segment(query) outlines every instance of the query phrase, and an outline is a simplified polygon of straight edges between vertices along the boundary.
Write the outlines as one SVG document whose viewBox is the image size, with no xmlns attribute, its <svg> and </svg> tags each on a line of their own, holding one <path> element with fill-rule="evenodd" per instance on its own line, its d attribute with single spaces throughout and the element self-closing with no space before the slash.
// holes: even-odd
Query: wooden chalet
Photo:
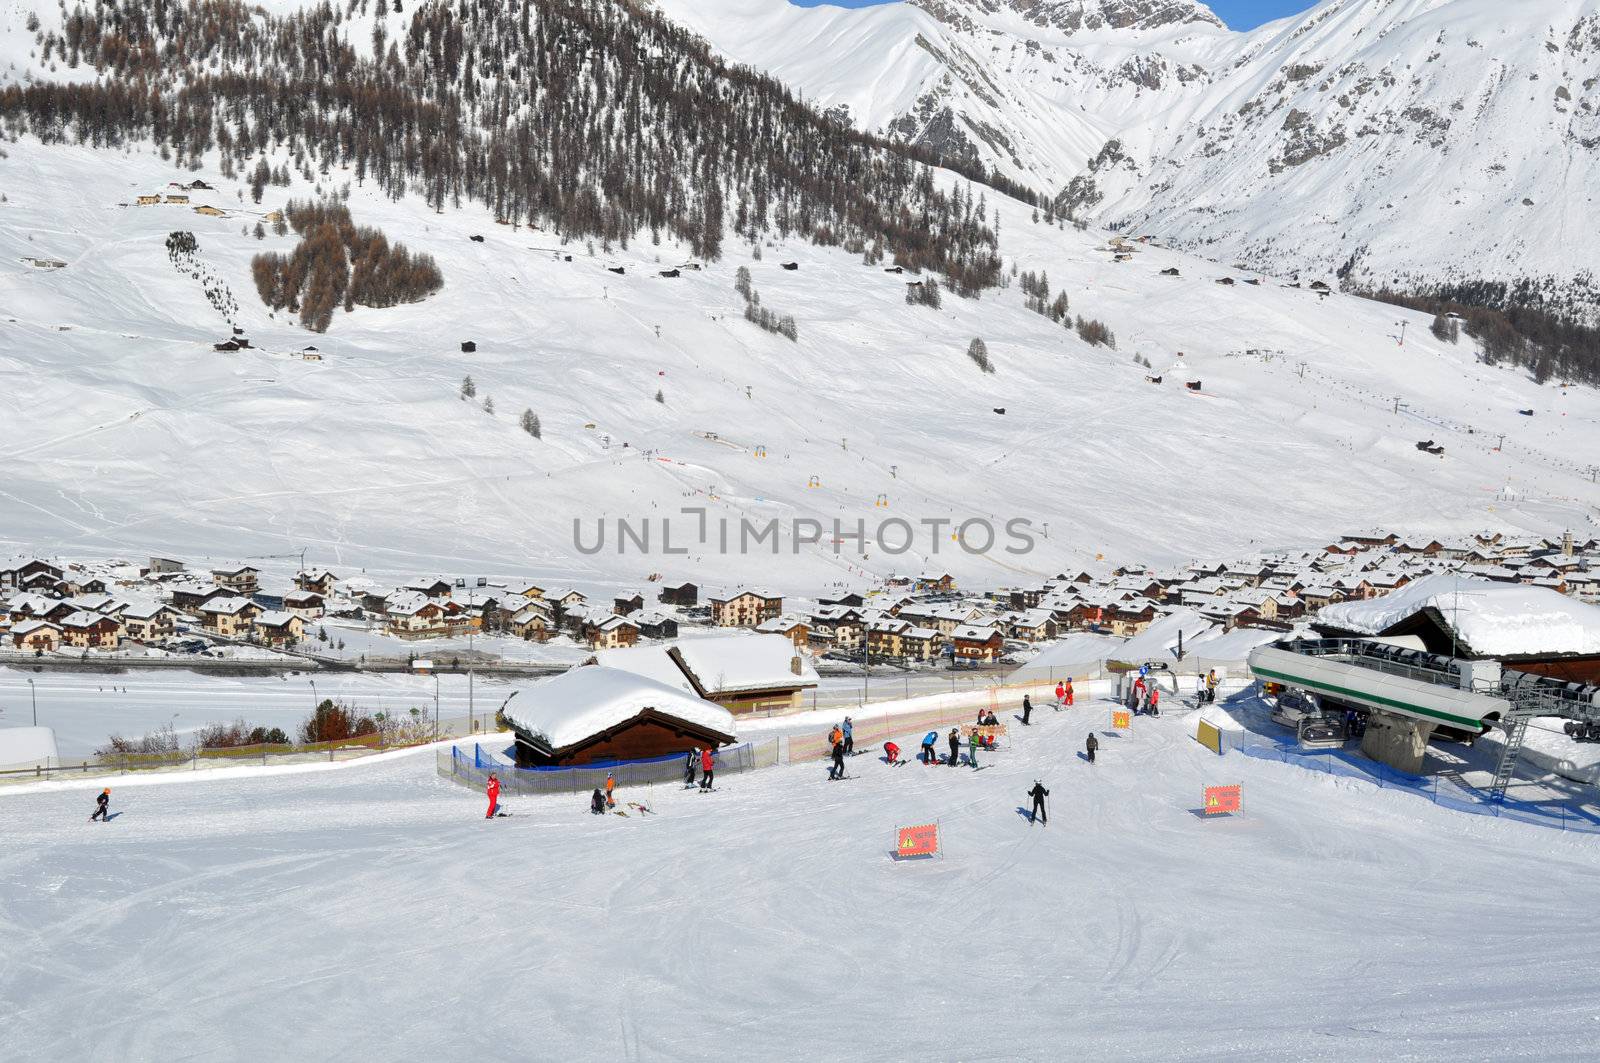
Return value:
<svg viewBox="0 0 1600 1063">
<path fill-rule="evenodd" d="M 576 667 L 563 674 L 522 689 L 507 704 L 503 714 L 515 734 L 515 760 L 519 767 L 599 766 L 665 757 L 683 757 L 696 748 L 716 749 L 735 742 L 732 714 L 726 709 L 680 689 L 628 671 L 596 665 Z"/>
</svg>

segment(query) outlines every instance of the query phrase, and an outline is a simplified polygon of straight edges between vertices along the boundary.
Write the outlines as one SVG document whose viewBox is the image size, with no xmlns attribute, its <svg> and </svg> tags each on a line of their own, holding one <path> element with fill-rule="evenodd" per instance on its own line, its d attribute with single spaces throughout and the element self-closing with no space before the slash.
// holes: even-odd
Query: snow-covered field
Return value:
<svg viewBox="0 0 1600 1063">
<path fill-rule="evenodd" d="M 497 226 L 477 207 L 435 215 L 414 198 L 391 203 L 369 186 L 351 188 L 354 217 L 439 260 L 447 286 L 425 304 L 337 315 L 326 336 L 268 315 L 250 282 L 249 256 L 293 239 L 242 235 L 265 209 L 313 192 L 300 181 L 257 207 L 217 173 L 178 171 L 148 152 L 102 153 L 23 140 L 9 145 L 0 178 L 0 416 L 12 441 L 0 490 L 0 551 L 224 559 L 291 554 L 381 582 L 439 570 L 614 587 L 642 587 L 647 574 L 809 592 L 936 564 L 979 586 L 1033 579 L 1095 556 L 1158 563 L 1330 540 L 1357 523 L 1435 534 L 1489 527 L 1550 533 L 1592 520 L 1600 494 L 1587 469 L 1600 451 L 1600 402 L 1593 390 L 1543 387 L 1428 336 L 1426 318 L 1383 305 L 1280 286 L 1212 283 L 1229 269 L 1156 248 L 1113 264 L 1099 235 L 1031 224 L 1028 210 L 994 196 L 1006 257 L 1069 293 L 1073 313 L 1106 322 L 1118 348 L 1093 347 L 1024 307 L 1017 286 L 931 309 L 905 305 L 903 281 L 840 251 L 784 243 L 752 262 L 747 247 L 675 280 L 655 276 L 681 254 L 646 243 L 561 261 L 549 234 Z M 226 355 L 210 349 L 230 332 L 195 280 L 169 264 L 163 241 L 178 228 L 195 232 L 204 266 L 231 288 L 253 349 Z M 1033 552 L 970 555 L 921 520 L 1032 520 Z M 576 548 L 574 519 L 592 545 L 597 520 L 674 518 L 671 554 L 654 525 L 650 553 L 618 552 L 614 525 L 597 555 Z M 764 304 L 798 319 L 798 344 L 742 321 L 733 271 L 748 264 Z M 207 219 L 182 206 L 118 206 L 195 176 L 219 188 L 197 196 L 235 214 Z M 739 552 L 739 520 L 780 521 L 779 557 L 768 544 Z M 964 354 L 971 338 L 984 338 L 997 372 L 983 375 Z M 789 520 L 819 520 L 822 543 L 796 546 Z M 907 519 L 916 535 L 904 554 L 899 530 L 873 541 L 883 518 Z M 702 544 L 684 507 L 706 507 L 710 533 Z M 518 430 L 523 408 L 540 414 L 542 440 Z M 1149 384 L 1134 355 L 1147 356 L 1165 383 Z M 54 256 L 67 267 L 37 270 L 23 256 Z M 479 388 L 471 403 L 456 394 L 469 373 Z M 1445 446 L 1442 459 L 1414 449 L 1425 438 Z M 353 179 L 339 171 L 322 181 L 329 194 Z M 732 521 L 728 552 L 716 541 L 719 520 Z"/>
<path fill-rule="evenodd" d="M 7 1056 L 137 1060 L 182 1058 L 629 1059 L 1061 1060 L 1065 1059 L 1587 1059 L 1596 1041 L 1591 959 L 1600 929 L 1592 893 L 1600 852 L 1596 838 L 1446 811 L 1412 796 L 1235 755 L 1217 759 L 1190 739 L 1183 719 L 1143 720 L 1126 736 L 1104 738 L 1096 766 L 1075 755 L 1104 703 L 1026 728 L 978 771 L 853 759 L 849 786 L 826 782 L 823 764 L 732 776 L 712 797 L 659 789 L 646 795 L 655 815 L 591 818 L 580 798 L 517 799 L 513 818 L 484 822 L 481 797 L 437 777 L 428 753 L 313 774 L 113 787 L 111 824 L 87 824 L 93 788 L 64 785 L 0 796 L 0 1000 Z M 894 827 L 938 820 L 947 853 L 942 860 L 895 864 L 889 857 Z M 1195 814 L 1203 784 L 1243 782 L 1244 816 L 1205 822 Z M 1030 827 L 1018 809 L 1036 777 L 1050 788 L 1051 825 Z"/>
</svg>

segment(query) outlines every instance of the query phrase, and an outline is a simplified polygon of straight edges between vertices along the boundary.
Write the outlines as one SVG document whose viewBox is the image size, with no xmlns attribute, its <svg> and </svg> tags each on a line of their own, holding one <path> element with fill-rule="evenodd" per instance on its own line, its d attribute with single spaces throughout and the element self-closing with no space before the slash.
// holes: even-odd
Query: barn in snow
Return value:
<svg viewBox="0 0 1600 1063">
<path fill-rule="evenodd" d="M 717 748 L 735 741 L 732 714 L 719 705 L 637 674 L 599 666 L 585 666 L 517 691 L 502 713 L 515 733 L 516 764 L 520 767 L 573 766 L 605 761 L 638 760 L 685 753 L 694 748 Z"/>
</svg>

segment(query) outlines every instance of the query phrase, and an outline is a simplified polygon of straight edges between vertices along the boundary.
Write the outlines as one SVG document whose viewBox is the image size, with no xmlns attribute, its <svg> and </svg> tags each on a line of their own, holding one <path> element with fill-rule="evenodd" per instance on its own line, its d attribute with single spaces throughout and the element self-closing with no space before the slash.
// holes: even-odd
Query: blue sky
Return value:
<svg viewBox="0 0 1600 1063">
<path fill-rule="evenodd" d="M 1229 26 L 1236 29 L 1249 29 L 1271 20 L 1312 7 L 1315 0 L 1206 0 L 1210 8 Z M 861 7 L 892 0 L 790 0 L 800 6 L 816 6 L 822 2 L 848 7 Z"/>
</svg>

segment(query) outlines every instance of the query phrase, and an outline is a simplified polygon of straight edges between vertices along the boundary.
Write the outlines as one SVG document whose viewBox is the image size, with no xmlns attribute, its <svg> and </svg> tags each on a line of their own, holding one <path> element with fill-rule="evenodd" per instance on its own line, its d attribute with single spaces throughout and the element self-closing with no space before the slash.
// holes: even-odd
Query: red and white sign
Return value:
<svg viewBox="0 0 1600 1063">
<path fill-rule="evenodd" d="M 899 828 L 897 841 L 896 856 L 901 858 L 919 856 L 930 856 L 939 852 L 939 832 L 937 824 L 931 824 Z"/>
<path fill-rule="evenodd" d="M 1131 713 L 1127 710 L 1113 710 L 1111 714 L 1112 719 L 1111 725 L 1113 729 L 1129 729 L 1131 725 Z"/>
<path fill-rule="evenodd" d="M 1240 813 L 1242 809 L 1242 784 L 1205 787 L 1203 795 L 1203 811 L 1206 816 L 1235 813 Z"/>
</svg>

